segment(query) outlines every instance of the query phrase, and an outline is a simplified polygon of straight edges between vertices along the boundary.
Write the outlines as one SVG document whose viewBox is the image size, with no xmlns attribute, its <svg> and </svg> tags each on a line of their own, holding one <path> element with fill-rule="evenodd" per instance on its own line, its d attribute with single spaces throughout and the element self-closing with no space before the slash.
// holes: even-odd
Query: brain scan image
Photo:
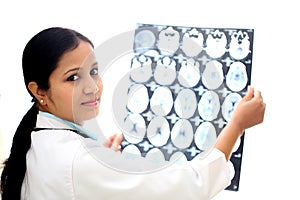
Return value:
<svg viewBox="0 0 300 200">
<path fill-rule="evenodd" d="M 188 120 L 184 119 L 181 119 L 177 121 L 173 127 L 172 131 L 171 132 L 171 139 L 174 145 L 179 148 L 182 149 L 189 147 L 193 140 L 193 128 L 191 124 Z"/>
<path fill-rule="evenodd" d="M 153 146 L 161 146 L 167 143 L 168 139 L 169 139 L 170 131 L 169 125 L 167 121 L 164 117 L 155 117 L 154 120 L 153 118 L 149 124 L 147 131 L 147 137 Z"/>
<path fill-rule="evenodd" d="M 178 80 L 181 85 L 185 87 L 194 87 L 199 81 L 201 77 L 200 72 L 200 63 L 192 59 L 187 59 L 189 60 L 182 61 L 181 66 L 178 72 Z"/>
<path fill-rule="evenodd" d="M 175 81 L 176 77 L 176 62 L 168 57 L 164 57 L 158 61 L 154 72 L 154 78 L 156 82 L 162 85 L 170 85 Z"/>
<path fill-rule="evenodd" d="M 147 88 L 144 85 L 140 84 L 136 84 L 131 87 L 128 93 L 128 97 L 127 108 L 133 113 L 142 113 L 147 108 L 149 100 Z"/>
<path fill-rule="evenodd" d="M 206 63 L 205 68 L 203 73 L 202 78 L 203 85 L 209 89 L 213 90 L 218 88 L 219 87 L 220 87 L 223 82 L 224 77 L 223 72 L 223 67 L 221 63 L 215 60 L 213 60 Z"/>
<path fill-rule="evenodd" d="M 150 105 L 152 112 L 156 114 L 158 116 L 164 116 L 168 114 L 171 110 L 173 105 L 173 99 L 172 94 L 169 88 L 160 86 L 154 92 L 152 96 L 150 101 Z"/>
<path fill-rule="evenodd" d="M 233 179 L 235 175 L 235 170 L 234 165 L 230 160 L 228 163 L 228 166 L 230 170 L 230 178 Z"/>
<path fill-rule="evenodd" d="M 250 83 L 252 64 L 253 42 L 254 29 L 226 28 L 209 28 L 163 25 L 149 24 L 137 24 L 136 30 L 134 34 L 133 54 L 129 67 L 129 82 L 126 103 L 123 109 L 125 114 L 121 116 L 120 124 L 124 133 L 124 138 L 121 146 L 126 156 L 130 158 L 130 152 L 135 156 L 147 157 L 154 162 L 169 161 L 181 164 L 197 157 L 205 156 L 213 147 L 220 133 L 230 120 L 233 112 L 239 102 L 247 92 L 247 87 Z M 240 171 L 243 154 L 244 136 L 235 144 L 230 161 L 230 166 L 234 171 L 231 175 L 231 184 L 225 189 L 237 191 L 239 187 Z"/>
<path fill-rule="evenodd" d="M 203 49 L 203 44 L 204 40 L 203 35 L 201 32 L 194 28 L 184 33 L 182 40 L 182 47 L 181 47 L 184 53 L 189 57 L 193 57 L 198 55 Z"/>
<path fill-rule="evenodd" d="M 172 155 L 170 159 L 170 161 L 176 163 L 177 165 L 181 165 L 186 162 L 187 162 L 187 158 L 186 157 L 182 152 L 178 151 L 173 154 Z"/>
<path fill-rule="evenodd" d="M 240 91 L 246 87 L 248 80 L 247 74 L 246 67 L 242 62 L 235 62 L 233 63 L 232 63 L 227 74 L 226 79 L 226 83 L 229 88 L 233 91 Z"/>
<path fill-rule="evenodd" d="M 133 59 L 132 62 L 131 67 L 132 65 L 132 70 L 130 71 L 130 75 L 133 80 L 138 83 L 144 83 L 148 81 L 151 77 L 152 76 L 152 72 L 151 63 L 152 63 L 151 59 L 143 55 L 142 55 L 137 58 Z"/>
<path fill-rule="evenodd" d="M 203 122 L 197 129 L 195 133 L 195 143 L 198 148 L 202 150 L 207 150 L 211 148 L 215 144 L 217 136 L 216 131 L 213 125 L 209 122 Z"/>
<path fill-rule="evenodd" d="M 203 119 L 209 121 L 216 119 L 218 115 L 220 108 L 220 103 L 219 98 L 216 92 L 212 91 L 206 91 L 202 96 L 198 104 L 198 110 L 199 114 L 202 118 Z"/>
<path fill-rule="evenodd" d="M 141 142 L 144 138 L 146 131 L 146 125 L 144 120 L 142 116 L 138 114 L 131 114 L 127 116 L 124 122 L 124 136 L 127 141 L 134 144 Z"/>
<path fill-rule="evenodd" d="M 227 39 L 225 33 L 217 29 L 209 34 L 206 41 L 206 51 L 210 57 L 211 56 L 213 58 L 218 58 L 224 55 L 225 51 L 226 53 Z"/>
<path fill-rule="evenodd" d="M 165 160 L 163 153 L 157 148 L 151 148 L 153 149 L 149 150 L 145 156 L 145 158 L 154 164 L 158 164 L 164 162 Z"/>
<path fill-rule="evenodd" d="M 180 37 L 179 32 L 173 29 L 173 27 L 168 27 L 160 32 L 159 35 L 158 44 L 157 46 L 161 53 L 166 55 L 170 55 L 174 54 L 179 47 L 180 43 L 179 42 Z"/>
<path fill-rule="evenodd" d="M 249 54 L 250 50 L 250 43 L 248 33 L 244 31 L 237 31 L 239 32 L 234 32 L 231 36 L 231 40 L 229 46 L 229 52 L 231 56 L 235 59 L 240 60 L 244 58 Z"/>
<path fill-rule="evenodd" d="M 177 115 L 181 118 L 189 118 L 194 115 L 195 109 L 196 111 L 197 101 L 196 96 L 194 92 L 192 90 L 188 89 L 182 89 L 178 94 L 174 102 L 174 108 Z"/>
<path fill-rule="evenodd" d="M 238 103 L 242 98 L 238 93 L 232 93 L 228 95 L 225 99 L 222 106 L 222 114 L 224 118 L 227 122 L 231 119 L 232 113 L 237 105 Z"/>
<path fill-rule="evenodd" d="M 139 32 L 138 32 L 135 37 L 135 44 L 136 48 L 150 48 L 155 44 L 156 40 L 154 33 L 148 30 L 143 30 Z"/>
<path fill-rule="evenodd" d="M 129 145 L 127 146 L 122 150 L 123 154 L 126 153 L 126 156 L 131 157 L 131 159 L 135 159 L 135 157 L 141 156 L 141 153 L 138 147 L 134 145 Z"/>
</svg>

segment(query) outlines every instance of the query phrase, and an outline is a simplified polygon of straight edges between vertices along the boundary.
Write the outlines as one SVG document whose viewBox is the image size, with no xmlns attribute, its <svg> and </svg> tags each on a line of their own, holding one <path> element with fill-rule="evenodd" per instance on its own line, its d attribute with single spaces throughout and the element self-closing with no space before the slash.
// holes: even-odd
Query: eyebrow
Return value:
<svg viewBox="0 0 300 200">
<path fill-rule="evenodd" d="M 95 62 L 91 65 L 91 68 L 97 66 L 98 68 L 98 62 L 97 61 Z"/>
<path fill-rule="evenodd" d="M 79 71 L 81 67 L 78 67 L 70 69 L 64 73 L 64 75 L 70 73 L 68 72 Z M 91 68 L 97 66 L 98 64 L 98 62 L 94 62 L 91 66 Z"/>
<path fill-rule="evenodd" d="M 78 68 L 74 68 L 70 69 L 64 73 L 64 75 L 69 73 L 70 72 L 77 71 L 81 68 L 76 67 Z"/>
</svg>

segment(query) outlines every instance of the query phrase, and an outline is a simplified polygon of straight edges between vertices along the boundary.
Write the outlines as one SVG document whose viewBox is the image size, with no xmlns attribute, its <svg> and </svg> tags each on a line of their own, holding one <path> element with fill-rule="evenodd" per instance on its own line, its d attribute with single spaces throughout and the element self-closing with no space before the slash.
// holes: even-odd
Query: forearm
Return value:
<svg viewBox="0 0 300 200">
<path fill-rule="evenodd" d="M 232 152 L 232 150 L 238 138 L 243 134 L 244 130 L 241 130 L 235 123 L 231 123 L 231 121 L 222 131 L 219 135 L 217 141 L 215 145 L 215 149 L 216 148 L 225 154 L 225 157 L 227 161 L 229 160 Z"/>
</svg>

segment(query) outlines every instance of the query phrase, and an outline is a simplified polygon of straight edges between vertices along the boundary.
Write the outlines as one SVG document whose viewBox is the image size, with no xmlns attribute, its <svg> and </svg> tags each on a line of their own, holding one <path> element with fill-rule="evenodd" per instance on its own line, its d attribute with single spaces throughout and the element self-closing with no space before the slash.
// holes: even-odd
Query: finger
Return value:
<svg viewBox="0 0 300 200">
<path fill-rule="evenodd" d="M 114 139 L 113 144 L 112 142 L 112 147 L 115 151 L 119 151 L 121 147 L 121 145 L 120 145 L 123 139 L 123 134 L 117 134 L 115 138 Z"/>
<path fill-rule="evenodd" d="M 247 101 L 252 99 L 254 95 L 254 91 L 255 91 L 253 87 L 251 86 L 249 86 L 248 89 L 247 93 L 244 97 L 243 99 Z"/>
<path fill-rule="evenodd" d="M 263 98 L 261 92 L 262 91 L 256 90 L 254 92 L 254 96 L 253 100 L 258 101 L 262 104 L 264 104 Z"/>
<path fill-rule="evenodd" d="M 254 97 L 257 97 L 262 98 L 261 91 L 255 89 L 254 92 Z"/>
<path fill-rule="evenodd" d="M 112 146 L 114 139 L 117 135 L 118 134 L 114 134 L 110 136 L 109 136 L 107 140 L 104 144 L 104 146 L 108 147 L 109 148 Z"/>
</svg>

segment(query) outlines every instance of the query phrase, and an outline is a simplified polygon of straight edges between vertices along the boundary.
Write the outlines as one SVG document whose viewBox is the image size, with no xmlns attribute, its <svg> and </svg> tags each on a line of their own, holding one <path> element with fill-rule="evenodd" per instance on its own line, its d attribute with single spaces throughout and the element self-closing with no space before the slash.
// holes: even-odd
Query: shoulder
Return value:
<svg viewBox="0 0 300 200">
<path fill-rule="evenodd" d="M 62 140 L 66 142 L 78 141 L 80 136 L 74 131 L 70 129 L 60 128 L 36 128 L 32 131 L 31 136 L 32 141 L 36 140 L 40 140 L 41 142 L 54 141 L 58 141 Z"/>
<path fill-rule="evenodd" d="M 69 130 L 59 130 L 43 129 L 45 130 L 33 131 L 31 134 L 31 146 L 27 154 L 28 159 L 34 152 L 34 158 L 44 162 L 51 162 L 51 159 L 54 159 L 54 161 L 65 160 L 65 162 L 75 156 L 75 155 L 79 148 L 83 148 L 80 141 L 80 136 L 73 132 Z"/>
</svg>

